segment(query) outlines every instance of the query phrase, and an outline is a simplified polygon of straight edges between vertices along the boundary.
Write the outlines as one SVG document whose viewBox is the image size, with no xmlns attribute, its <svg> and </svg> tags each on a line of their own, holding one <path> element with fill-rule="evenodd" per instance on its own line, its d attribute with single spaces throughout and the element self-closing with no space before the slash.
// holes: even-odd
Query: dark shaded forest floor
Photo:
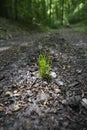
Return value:
<svg viewBox="0 0 87 130">
<path fill-rule="evenodd" d="M 41 33 L 35 32 L 24 34 L 19 34 L 13 38 L 11 33 L 7 39 L 0 38 L 0 130 L 79 130 L 87 130 L 87 33 L 79 32 L 72 31 L 72 29 L 62 29 L 62 30 L 49 33 Z M 38 64 L 37 60 L 40 53 L 40 48 L 38 47 L 42 47 L 42 51 L 48 52 L 51 56 L 52 60 L 51 72 L 55 72 L 55 76 L 53 75 L 50 82 L 44 81 L 41 80 L 38 75 Z"/>
</svg>

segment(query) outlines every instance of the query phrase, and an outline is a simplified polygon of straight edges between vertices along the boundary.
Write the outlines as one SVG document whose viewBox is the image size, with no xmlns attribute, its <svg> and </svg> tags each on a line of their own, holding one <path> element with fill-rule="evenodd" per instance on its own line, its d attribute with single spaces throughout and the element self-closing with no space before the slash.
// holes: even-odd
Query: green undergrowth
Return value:
<svg viewBox="0 0 87 130">
<path fill-rule="evenodd" d="M 85 27 L 77 27 L 73 29 L 73 30 L 81 32 L 87 32 L 87 26 Z"/>
<path fill-rule="evenodd" d="M 77 24 L 72 27 L 72 28 L 74 31 L 83 32 L 87 32 L 87 25 L 85 24 Z"/>
<path fill-rule="evenodd" d="M 26 23 L 22 21 L 17 21 L 11 20 L 4 18 L 0 17 L 0 39 L 8 39 L 13 37 L 16 36 L 24 34 L 28 34 L 32 32 L 42 32 L 50 30 L 49 29 L 49 28 L 39 24 L 33 23 L 34 24 L 30 23 Z"/>
<path fill-rule="evenodd" d="M 50 78 L 50 74 L 51 64 L 51 60 L 49 55 L 42 53 L 44 54 L 40 54 L 38 60 L 39 68 L 38 73 L 41 78 L 41 79 L 45 80 L 49 80 Z"/>
</svg>

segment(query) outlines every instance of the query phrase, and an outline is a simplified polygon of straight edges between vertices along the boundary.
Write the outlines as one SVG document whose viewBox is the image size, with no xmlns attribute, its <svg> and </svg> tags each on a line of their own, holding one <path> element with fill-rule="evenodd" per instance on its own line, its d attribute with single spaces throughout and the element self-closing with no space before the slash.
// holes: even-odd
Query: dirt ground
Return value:
<svg viewBox="0 0 87 130">
<path fill-rule="evenodd" d="M 71 29 L 62 29 L 62 30 L 49 33 L 38 33 L 36 32 L 29 34 L 20 35 L 12 38 L 10 37 L 7 39 L 0 39 L 0 130 L 86 130 L 87 128 L 87 33 L 79 32 L 72 31 Z M 51 75 L 51 79 L 49 82 L 45 81 L 42 81 L 38 75 L 38 57 L 41 52 L 47 52 L 50 56 L 52 60 L 51 71 L 55 75 Z"/>
</svg>

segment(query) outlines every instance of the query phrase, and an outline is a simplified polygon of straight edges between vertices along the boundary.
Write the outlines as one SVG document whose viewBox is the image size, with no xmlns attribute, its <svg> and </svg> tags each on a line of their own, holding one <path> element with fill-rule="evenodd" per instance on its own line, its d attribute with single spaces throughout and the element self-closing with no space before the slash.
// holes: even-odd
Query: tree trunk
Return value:
<svg viewBox="0 0 87 130">
<path fill-rule="evenodd" d="M 18 0 L 15 0 L 14 3 L 14 8 L 15 16 L 15 20 L 18 20 L 18 9 L 17 8 L 18 4 Z"/>
<path fill-rule="evenodd" d="M 51 8 L 52 4 L 52 0 L 50 0 L 50 16 L 49 14 L 50 23 L 51 25 L 51 21 L 52 11 L 51 12 L 52 6 Z"/>
<path fill-rule="evenodd" d="M 62 26 L 64 23 L 63 24 L 64 19 L 64 0 L 62 0 Z"/>
</svg>

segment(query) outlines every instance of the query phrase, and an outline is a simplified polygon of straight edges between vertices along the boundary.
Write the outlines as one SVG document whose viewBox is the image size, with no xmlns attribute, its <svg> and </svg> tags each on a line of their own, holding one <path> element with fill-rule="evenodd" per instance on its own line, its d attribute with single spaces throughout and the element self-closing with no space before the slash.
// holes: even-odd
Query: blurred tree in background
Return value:
<svg viewBox="0 0 87 130">
<path fill-rule="evenodd" d="M 15 20 L 22 21 L 26 23 L 33 23 L 46 25 L 57 28 L 59 25 L 67 25 L 76 23 L 80 22 L 86 24 L 87 24 L 87 13 L 86 15 L 87 7 L 87 0 L 1 0 L 0 3 L 0 16 Z"/>
</svg>

